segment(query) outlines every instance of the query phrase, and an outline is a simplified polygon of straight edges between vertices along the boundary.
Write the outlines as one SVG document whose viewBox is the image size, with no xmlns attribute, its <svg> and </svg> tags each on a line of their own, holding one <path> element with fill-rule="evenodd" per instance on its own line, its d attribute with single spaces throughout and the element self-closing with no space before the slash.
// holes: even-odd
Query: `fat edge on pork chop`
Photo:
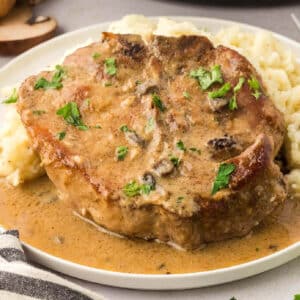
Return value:
<svg viewBox="0 0 300 300">
<path fill-rule="evenodd" d="M 287 195 L 285 180 L 274 160 L 283 142 L 284 134 L 284 120 L 266 93 L 262 79 L 247 59 L 233 50 L 222 46 L 214 47 L 206 37 L 198 36 L 167 37 L 153 36 L 144 42 L 140 36 L 103 33 L 100 41 L 79 49 L 65 59 L 63 65 L 28 78 L 22 85 L 19 92 L 18 111 L 36 150 L 40 155 L 48 175 L 57 188 L 62 199 L 69 202 L 77 212 L 110 230 L 127 236 L 173 242 L 187 249 L 194 249 L 205 243 L 245 235 L 283 203 Z"/>
</svg>

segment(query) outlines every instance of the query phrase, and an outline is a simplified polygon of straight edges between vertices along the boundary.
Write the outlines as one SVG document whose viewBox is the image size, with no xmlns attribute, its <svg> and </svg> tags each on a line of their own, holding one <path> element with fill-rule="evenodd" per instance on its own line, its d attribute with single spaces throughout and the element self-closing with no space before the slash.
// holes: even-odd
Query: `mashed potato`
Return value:
<svg viewBox="0 0 300 300">
<path fill-rule="evenodd" d="M 22 123 L 16 109 L 15 104 L 7 104 L 4 123 L 3 121 L 1 121 L 0 134 L 0 176 L 5 177 L 8 182 L 13 185 L 16 186 L 25 181 L 33 179 L 44 174 L 44 170 L 41 165 L 41 162 L 38 156 L 32 149 L 30 140 Z M 1 91 L 1 95 L 6 97 L 10 94 L 12 89 L 5 89 Z"/>
<path fill-rule="evenodd" d="M 300 66 L 292 52 L 284 47 L 271 33 L 264 31 L 254 33 L 242 31 L 239 27 L 224 28 L 215 34 L 210 33 L 206 30 L 200 29 L 188 22 L 178 22 L 165 18 L 160 18 L 157 22 L 140 15 L 130 15 L 110 25 L 109 31 L 123 34 L 127 33 L 140 34 L 146 36 L 152 34 L 169 36 L 192 35 L 205 35 L 216 45 L 222 44 L 236 50 L 248 58 L 262 76 L 267 91 L 276 106 L 284 115 L 287 129 L 286 150 L 289 165 L 292 171 L 287 177 L 293 189 L 300 195 Z M 16 112 L 12 112 L 5 126 L 0 132 L 0 176 L 6 176 L 12 183 L 17 184 L 25 180 L 38 176 L 43 172 L 38 157 L 30 148 L 30 143 L 23 128 L 18 115 Z"/>
</svg>

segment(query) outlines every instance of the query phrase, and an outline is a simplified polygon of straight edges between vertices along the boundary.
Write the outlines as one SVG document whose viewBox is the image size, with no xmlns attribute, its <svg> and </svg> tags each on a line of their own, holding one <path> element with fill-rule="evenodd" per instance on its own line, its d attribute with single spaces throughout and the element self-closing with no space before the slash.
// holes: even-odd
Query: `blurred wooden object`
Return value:
<svg viewBox="0 0 300 300">
<path fill-rule="evenodd" d="M 54 36 L 55 31 L 57 27 L 57 23 L 55 19 L 48 17 L 40 17 L 34 18 L 32 15 L 32 11 L 30 7 L 26 5 L 18 5 L 5 17 L 0 19 L 0 55 L 16 55 Z"/>
<path fill-rule="evenodd" d="M 15 4 L 16 0 L 1 0 L 0 3 L 0 18 L 6 16 L 13 7 Z"/>
</svg>

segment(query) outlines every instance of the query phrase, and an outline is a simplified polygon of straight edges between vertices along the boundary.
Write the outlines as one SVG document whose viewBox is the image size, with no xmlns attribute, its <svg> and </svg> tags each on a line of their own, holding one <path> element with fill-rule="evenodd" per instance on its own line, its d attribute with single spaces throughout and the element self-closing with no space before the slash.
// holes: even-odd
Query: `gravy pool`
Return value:
<svg viewBox="0 0 300 300">
<path fill-rule="evenodd" d="M 71 208 L 57 197 L 55 188 L 46 176 L 16 188 L 0 182 L 0 224 L 9 229 L 19 229 L 21 240 L 48 253 L 84 265 L 114 271 L 133 273 L 156 274 L 164 274 L 185 273 L 210 270 L 227 267 L 243 263 L 263 257 L 288 246 L 300 240 L 300 201 L 289 199 L 282 212 L 276 217 L 271 217 L 255 229 L 252 234 L 245 237 L 209 244 L 204 249 L 193 251 L 180 251 L 163 244 L 139 240 L 123 239 L 103 233 L 74 215 Z"/>
</svg>

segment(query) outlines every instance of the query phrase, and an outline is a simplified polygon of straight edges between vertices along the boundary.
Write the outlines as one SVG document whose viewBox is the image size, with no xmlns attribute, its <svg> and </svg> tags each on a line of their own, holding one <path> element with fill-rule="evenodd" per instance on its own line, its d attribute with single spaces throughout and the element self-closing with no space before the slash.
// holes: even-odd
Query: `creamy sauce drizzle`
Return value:
<svg viewBox="0 0 300 300">
<path fill-rule="evenodd" d="M 271 254 L 300 240 L 300 203 L 295 200 L 289 200 L 279 216 L 270 218 L 264 224 L 257 227 L 252 234 L 240 239 L 233 239 L 208 245 L 203 249 L 195 251 L 179 251 L 167 245 L 153 242 L 120 238 L 103 232 L 73 214 L 72 208 L 57 198 L 55 189 L 48 178 L 44 177 L 17 188 L 11 187 L 4 183 L 0 183 L 0 223 L 7 229 L 18 229 L 22 240 L 29 244 L 53 255 L 81 264 L 93 267 L 115 271 L 134 273 L 157 274 L 181 273 L 203 271 L 227 267 L 247 262 Z"/>
</svg>

